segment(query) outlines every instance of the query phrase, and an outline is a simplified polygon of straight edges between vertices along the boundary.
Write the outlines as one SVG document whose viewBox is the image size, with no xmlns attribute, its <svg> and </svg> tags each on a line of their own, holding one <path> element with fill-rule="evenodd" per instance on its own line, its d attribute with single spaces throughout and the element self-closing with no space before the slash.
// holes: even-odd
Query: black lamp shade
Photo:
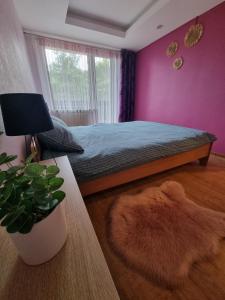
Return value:
<svg viewBox="0 0 225 300">
<path fill-rule="evenodd" d="M 11 94 L 6 94 L 0 95 L 0 102 L 6 135 L 10 136 L 27 135 L 34 135 L 38 133 L 50 130 L 54 128 L 49 112 L 48 108 L 42 95 L 38 94 L 28 93 L 15 93 Z"/>
</svg>

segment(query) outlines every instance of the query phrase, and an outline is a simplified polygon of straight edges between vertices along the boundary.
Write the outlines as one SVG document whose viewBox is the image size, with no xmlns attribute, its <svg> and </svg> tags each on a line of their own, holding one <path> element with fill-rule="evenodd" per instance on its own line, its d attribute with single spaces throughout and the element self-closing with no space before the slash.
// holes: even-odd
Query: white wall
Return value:
<svg viewBox="0 0 225 300">
<path fill-rule="evenodd" d="M 30 68 L 28 61 L 27 53 L 22 28 L 17 16 L 15 10 L 12 0 L 0 0 L 0 94 L 14 92 L 35 92 L 34 85 Z M 3 128 L 2 120 L 0 116 L 0 128 Z"/>
</svg>

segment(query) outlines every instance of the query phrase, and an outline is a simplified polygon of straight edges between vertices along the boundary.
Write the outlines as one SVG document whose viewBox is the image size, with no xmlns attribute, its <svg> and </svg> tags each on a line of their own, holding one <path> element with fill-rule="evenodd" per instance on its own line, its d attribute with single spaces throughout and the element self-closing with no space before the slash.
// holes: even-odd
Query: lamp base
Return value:
<svg viewBox="0 0 225 300">
<path fill-rule="evenodd" d="M 33 161 L 38 162 L 41 160 L 41 156 L 40 147 L 36 136 L 34 135 L 35 136 L 31 136 L 30 145 L 30 151 L 33 156 Z"/>
</svg>

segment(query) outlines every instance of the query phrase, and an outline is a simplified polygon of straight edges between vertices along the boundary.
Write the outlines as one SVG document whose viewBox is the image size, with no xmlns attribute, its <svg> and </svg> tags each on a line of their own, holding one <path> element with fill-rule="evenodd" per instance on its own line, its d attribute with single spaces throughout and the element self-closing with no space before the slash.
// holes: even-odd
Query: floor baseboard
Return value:
<svg viewBox="0 0 225 300">
<path fill-rule="evenodd" d="M 225 158 L 225 154 L 214 152 L 210 152 L 214 155 L 220 157 Z"/>
</svg>

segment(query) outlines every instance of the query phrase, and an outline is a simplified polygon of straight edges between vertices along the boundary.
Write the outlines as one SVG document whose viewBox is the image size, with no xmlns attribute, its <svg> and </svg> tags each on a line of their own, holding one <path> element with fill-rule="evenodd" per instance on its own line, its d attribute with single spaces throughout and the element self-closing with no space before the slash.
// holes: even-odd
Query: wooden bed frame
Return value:
<svg viewBox="0 0 225 300">
<path fill-rule="evenodd" d="M 78 183 L 82 196 L 87 196 L 104 190 L 124 184 L 130 182 L 155 174 L 189 163 L 193 161 L 199 160 L 200 165 L 205 166 L 207 165 L 213 143 L 209 143 L 192 150 L 177 154 L 173 156 L 168 157 L 156 160 L 121 171 L 92 180 L 81 183 Z M 35 141 L 37 145 L 36 146 L 39 151 L 38 155 L 37 160 L 40 160 L 41 154 L 41 148 L 39 144 L 37 138 Z M 32 149 L 32 142 L 31 147 Z"/>
<path fill-rule="evenodd" d="M 211 151 L 212 143 L 207 144 L 189 151 L 181 153 L 175 155 L 150 162 L 118 172 L 98 178 L 94 180 L 89 181 L 79 184 L 79 186 L 82 196 L 86 196 L 117 186 L 139 179 L 155 174 L 189 163 L 199 159 L 200 165 L 205 166 L 207 165 L 209 157 Z"/>
</svg>

